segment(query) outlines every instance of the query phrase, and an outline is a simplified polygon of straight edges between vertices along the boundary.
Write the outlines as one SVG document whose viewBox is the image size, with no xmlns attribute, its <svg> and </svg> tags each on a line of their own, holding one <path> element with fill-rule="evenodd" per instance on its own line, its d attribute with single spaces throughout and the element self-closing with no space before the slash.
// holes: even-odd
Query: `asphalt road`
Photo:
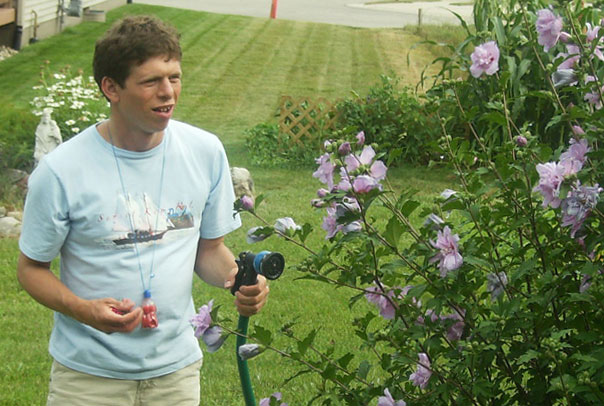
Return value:
<svg viewBox="0 0 604 406">
<path fill-rule="evenodd" d="M 418 9 L 422 10 L 422 24 L 459 23 L 458 19 L 448 10 L 454 11 L 470 21 L 473 7 L 469 6 L 450 5 L 461 0 L 451 0 L 432 2 L 367 4 L 359 2 L 354 4 L 354 0 L 278 0 L 277 7 L 277 18 L 291 20 L 325 23 L 369 28 L 388 27 L 401 27 L 407 25 L 416 25 L 418 21 Z M 269 17 L 272 0 L 132 0 L 136 3 L 158 5 L 224 14 L 231 14 L 258 17 Z"/>
</svg>

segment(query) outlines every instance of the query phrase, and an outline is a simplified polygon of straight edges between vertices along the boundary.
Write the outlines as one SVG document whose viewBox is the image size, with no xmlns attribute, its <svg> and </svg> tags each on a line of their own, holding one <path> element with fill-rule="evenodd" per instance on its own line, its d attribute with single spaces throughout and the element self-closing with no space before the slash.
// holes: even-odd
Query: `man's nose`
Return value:
<svg viewBox="0 0 604 406">
<path fill-rule="evenodd" d="M 175 93 L 173 85 L 170 80 L 169 78 L 165 78 L 160 82 L 159 87 L 158 96 L 165 99 L 169 99 L 173 97 L 174 97 L 174 93 Z"/>
</svg>

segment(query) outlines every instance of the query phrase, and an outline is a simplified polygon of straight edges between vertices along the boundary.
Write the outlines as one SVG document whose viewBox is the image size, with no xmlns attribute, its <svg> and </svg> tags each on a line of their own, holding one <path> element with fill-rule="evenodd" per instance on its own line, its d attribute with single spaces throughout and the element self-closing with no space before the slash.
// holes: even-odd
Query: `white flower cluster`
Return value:
<svg viewBox="0 0 604 406">
<path fill-rule="evenodd" d="M 107 118 L 108 104 L 101 94 L 92 76 L 84 78 L 81 73 L 73 76 L 67 68 L 60 73 L 46 74 L 43 69 L 41 76 L 41 84 L 33 87 L 38 94 L 30 102 L 33 114 L 40 117 L 45 108 L 52 108 L 52 118 L 57 122 L 62 134 L 68 138 L 88 126 Z"/>
</svg>

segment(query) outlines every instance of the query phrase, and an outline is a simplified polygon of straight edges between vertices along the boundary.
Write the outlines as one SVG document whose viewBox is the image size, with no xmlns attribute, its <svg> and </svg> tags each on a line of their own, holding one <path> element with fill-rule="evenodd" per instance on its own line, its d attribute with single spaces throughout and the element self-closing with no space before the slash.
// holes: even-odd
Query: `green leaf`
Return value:
<svg viewBox="0 0 604 406">
<path fill-rule="evenodd" d="M 419 206 L 420 208 L 420 203 L 416 201 L 412 200 L 407 200 L 403 205 L 401 209 L 402 214 L 406 217 L 409 217 L 411 213 L 417 209 Z"/>
<path fill-rule="evenodd" d="M 371 368 L 371 364 L 366 360 L 364 360 L 359 364 L 357 375 L 362 379 L 366 379 L 369 372 Z"/>
<path fill-rule="evenodd" d="M 497 17 L 491 17 L 491 22 L 493 25 L 497 41 L 497 45 L 501 48 L 501 47 L 505 46 L 506 40 L 506 36 L 504 27 L 501 18 Z"/>
<path fill-rule="evenodd" d="M 517 362 L 521 364 L 524 364 L 530 362 L 531 360 L 539 358 L 540 354 L 538 351 L 532 350 L 528 350 L 526 353 L 517 358 Z"/>
<path fill-rule="evenodd" d="M 384 233 L 384 237 L 388 243 L 393 246 L 397 246 L 399 238 L 400 238 L 404 230 L 403 226 L 397 218 L 393 216 L 390 219 L 387 225 Z"/>
<path fill-rule="evenodd" d="M 354 357 L 355 356 L 351 353 L 348 353 L 338 359 L 337 362 L 339 366 L 345 369 L 347 368 L 350 362 Z"/>
<path fill-rule="evenodd" d="M 251 335 L 251 337 L 255 339 L 262 344 L 266 346 L 270 345 L 272 341 L 272 333 L 268 330 L 258 325 L 254 326 L 254 331 Z"/>
<path fill-rule="evenodd" d="M 308 349 L 312 344 L 316 336 L 317 332 L 318 331 L 313 329 L 303 340 L 298 342 L 298 350 L 302 356 L 305 354 Z"/>
</svg>

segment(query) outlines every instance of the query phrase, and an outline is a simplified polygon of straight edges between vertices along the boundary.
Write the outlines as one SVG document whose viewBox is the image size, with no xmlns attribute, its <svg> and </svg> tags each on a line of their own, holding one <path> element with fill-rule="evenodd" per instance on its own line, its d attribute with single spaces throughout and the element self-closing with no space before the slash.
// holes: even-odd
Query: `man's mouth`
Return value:
<svg viewBox="0 0 604 406">
<path fill-rule="evenodd" d="M 172 106 L 162 106 L 160 107 L 154 108 L 151 110 L 162 113 L 167 113 L 171 111 L 172 110 Z"/>
</svg>

